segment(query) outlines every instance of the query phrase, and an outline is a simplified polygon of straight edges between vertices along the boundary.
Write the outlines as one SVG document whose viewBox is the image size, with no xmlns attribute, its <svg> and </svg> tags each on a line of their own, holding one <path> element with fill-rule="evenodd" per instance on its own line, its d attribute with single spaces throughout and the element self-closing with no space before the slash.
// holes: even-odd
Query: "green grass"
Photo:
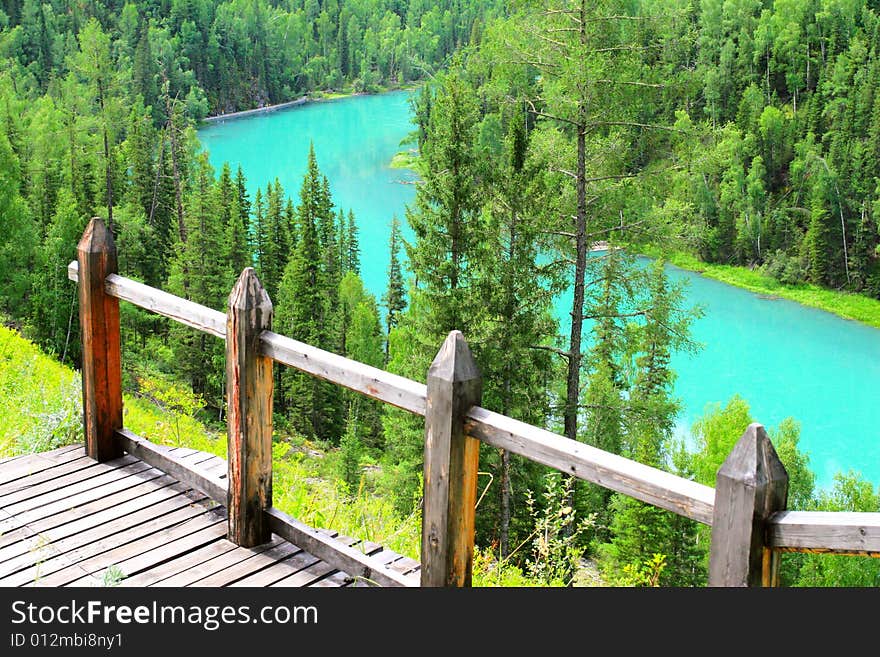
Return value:
<svg viewBox="0 0 880 657">
<path fill-rule="evenodd" d="M 759 271 L 744 267 L 704 263 L 693 255 L 684 253 L 675 253 L 662 256 L 670 263 L 681 268 L 697 272 L 710 278 L 760 294 L 775 296 L 795 301 L 803 305 L 826 311 L 846 319 L 858 321 L 880 329 L 880 301 L 858 294 L 821 288 L 812 284 L 787 285 Z M 652 257 L 660 254 L 645 253 Z"/>
<path fill-rule="evenodd" d="M 407 150 L 405 151 L 400 151 L 393 156 L 389 166 L 394 169 L 407 169 L 416 170 L 418 161 L 418 155 L 416 151 L 412 150 Z"/>
<path fill-rule="evenodd" d="M 82 441 L 81 412 L 81 382 L 78 374 L 41 352 L 37 346 L 21 337 L 17 332 L 0 325 L 0 457 L 48 450 Z"/>
</svg>

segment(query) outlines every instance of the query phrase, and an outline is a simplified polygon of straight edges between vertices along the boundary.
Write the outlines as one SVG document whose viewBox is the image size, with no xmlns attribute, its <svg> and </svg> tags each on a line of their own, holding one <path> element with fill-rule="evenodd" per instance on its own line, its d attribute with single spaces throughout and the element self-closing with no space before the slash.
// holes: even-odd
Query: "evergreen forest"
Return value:
<svg viewBox="0 0 880 657">
<path fill-rule="evenodd" d="M 145 0 L 134 1 L 2 0 L 0 17 L 0 313 L 7 324 L 66 367 L 78 368 L 81 354 L 76 290 L 65 271 L 89 218 L 100 215 L 115 234 L 121 274 L 221 311 L 242 268 L 254 266 L 275 307 L 273 331 L 421 382 L 448 331 L 462 330 L 483 372 L 482 406 L 576 440 L 712 486 L 719 466 L 751 420 L 748 402 L 738 396 L 706 411 L 686 441 L 675 435 L 674 352 L 700 349 L 690 330 L 702 309 L 687 306 L 683 289 L 665 276 L 662 259 L 680 256 L 770 277 L 782 285 L 834 291 L 839 303 L 880 297 L 880 4 L 875 0 Z M 689 520 L 554 472 L 501 450 L 482 446 L 475 582 L 485 585 L 703 586 L 706 582 L 709 530 Z M 377 299 L 362 284 L 358 217 L 335 202 L 314 147 L 299 189 L 283 189 L 278 179 L 250 194 L 245 170 L 211 166 L 195 130 L 204 118 L 330 93 L 375 93 L 412 86 L 414 168 L 420 179 L 405 217 L 390 217 L 387 292 Z M 349 506 L 380 498 L 403 528 L 421 513 L 423 420 L 281 366 L 275 371 L 275 441 L 282 454 L 326 450 L 333 489 Z M 220 436 L 225 431 L 224 344 L 123 303 L 123 379 L 128 394 Z M 840 472 L 830 490 L 817 489 L 808 458 L 798 447 L 799 423 L 792 417 L 767 430 L 790 476 L 789 509 L 880 511 L 880 487 L 854 472 Z M 779 574 L 787 586 L 879 586 L 880 561 L 856 557 L 785 554 Z M 554 298 L 567 289 L 573 298 L 564 322 L 553 314 Z M 69 421 L 58 432 L 66 440 L 82 439 Z M 13 433 L 0 452 L 24 448 Z M 418 557 L 418 537 L 398 548 Z M 639 253 L 655 257 L 652 267 L 637 263 Z"/>
</svg>

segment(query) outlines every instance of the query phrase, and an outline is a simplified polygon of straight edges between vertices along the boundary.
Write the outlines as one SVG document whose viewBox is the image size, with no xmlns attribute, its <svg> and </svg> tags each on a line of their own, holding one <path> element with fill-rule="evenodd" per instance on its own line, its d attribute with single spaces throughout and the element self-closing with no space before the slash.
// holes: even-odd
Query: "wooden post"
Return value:
<svg viewBox="0 0 880 657">
<path fill-rule="evenodd" d="M 460 331 L 451 331 L 428 370 L 424 464 L 424 500 L 422 534 L 421 585 L 433 587 L 444 586 L 460 587 L 471 586 L 479 446 L 479 441 L 466 435 L 464 428 L 464 416 L 471 407 L 481 402 L 481 376 L 470 350 Z"/>
<path fill-rule="evenodd" d="M 273 393 L 272 360 L 259 354 L 260 333 L 271 328 L 273 307 L 253 268 L 244 269 L 230 295 L 226 333 L 226 355 L 228 410 L 228 539 L 240 546 L 249 547 L 268 542 L 271 536 L 268 517 L 265 512 L 272 504 L 272 415 Z"/>
<path fill-rule="evenodd" d="M 709 586 L 775 586 L 777 582 L 777 555 L 766 545 L 766 521 L 771 514 L 785 509 L 787 501 L 788 475 L 762 425 L 754 423 L 748 427 L 718 471 L 717 478 L 710 550 Z"/>
<path fill-rule="evenodd" d="M 78 245 L 77 252 L 79 283 L 80 322 L 82 335 L 82 370 L 84 435 L 86 455 L 101 462 L 123 456 L 122 446 L 115 438 L 115 431 L 123 427 L 121 373 L 119 301 L 105 293 L 105 278 L 118 272 L 116 249 L 112 234 L 100 218 L 95 217 L 88 224 Z"/>
</svg>

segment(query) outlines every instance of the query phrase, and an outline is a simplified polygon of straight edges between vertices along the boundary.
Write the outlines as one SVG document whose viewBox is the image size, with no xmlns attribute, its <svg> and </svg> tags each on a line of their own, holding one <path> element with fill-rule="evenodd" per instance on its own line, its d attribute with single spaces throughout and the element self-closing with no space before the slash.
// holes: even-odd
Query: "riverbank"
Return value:
<svg viewBox="0 0 880 657">
<path fill-rule="evenodd" d="M 788 299 L 806 306 L 826 311 L 845 319 L 857 321 L 876 328 L 880 328 L 880 301 L 854 293 L 825 289 L 811 284 L 787 285 L 759 271 L 739 266 L 712 264 L 703 262 L 691 254 L 679 252 L 671 254 L 663 254 L 664 259 L 672 265 L 695 272 L 726 284 L 745 289 L 757 294 Z M 645 253 L 652 258 L 661 254 Z"/>
<path fill-rule="evenodd" d="M 304 104 L 310 100 L 308 96 L 302 96 L 300 98 L 282 103 L 246 110 L 224 114 L 206 117 L 201 121 L 204 123 L 213 123 L 230 119 L 235 119 L 274 111 Z"/>
<path fill-rule="evenodd" d="M 207 124 L 214 123 L 231 119 L 241 118 L 275 111 L 305 104 L 309 102 L 317 102 L 327 100 L 334 100 L 365 95 L 385 93 L 393 91 L 411 90 L 417 87 L 419 83 L 413 83 L 390 87 L 381 87 L 373 91 L 317 91 L 286 102 L 245 110 L 223 114 L 209 116 L 202 119 L 200 123 Z"/>
</svg>

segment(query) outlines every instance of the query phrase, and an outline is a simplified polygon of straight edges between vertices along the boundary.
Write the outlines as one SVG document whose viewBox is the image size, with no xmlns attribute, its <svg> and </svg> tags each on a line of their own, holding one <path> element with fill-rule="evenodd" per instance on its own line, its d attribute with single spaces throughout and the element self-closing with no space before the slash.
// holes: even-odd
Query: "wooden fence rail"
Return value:
<svg viewBox="0 0 880 657">
<path fill-rule="evenodd" d="M 778 552 L 804 552 L 880 556 L 880 513 L 786 511 L 788 478 L 762 425 L 750 424 L 719 471 L 715 489 L 578 442 L 480 407 L 481 374 L 460 331 L 449 334 L 428 372 L 426 385 L 271 332 L 272 304 L 251 268 L 245 270 L 231 293 L 227 315 L 118 275 L 113 237 L 97 217 L 88 226 L 78 247 L 78 259 L 68 265 L 68 277 L 80 285 L 80 320 L 83 331 L 83 387 L 85 442 L 89 455 L 99 460 L 114 458 L 124 450 L 198 488 L 229 508 L 229 539 L 240 545 L 256 545 L 275 532 L 338 568 L 385 586 L 412 586 L 416 582 L 273 508 L 271 498 L 272 362 L 278 362 L 426 418 L 421 586 L 469 586 L 471 580 L 477 466 L 480 442 L 493 446 L 713 527 L 709 571 L 709 586 L 774 586 Z M 227 341 L 228 473 L 226 480 L 198 473 L 166 451 L 122 427 L 118 303 L 120 299 Z"/>
</svg>

